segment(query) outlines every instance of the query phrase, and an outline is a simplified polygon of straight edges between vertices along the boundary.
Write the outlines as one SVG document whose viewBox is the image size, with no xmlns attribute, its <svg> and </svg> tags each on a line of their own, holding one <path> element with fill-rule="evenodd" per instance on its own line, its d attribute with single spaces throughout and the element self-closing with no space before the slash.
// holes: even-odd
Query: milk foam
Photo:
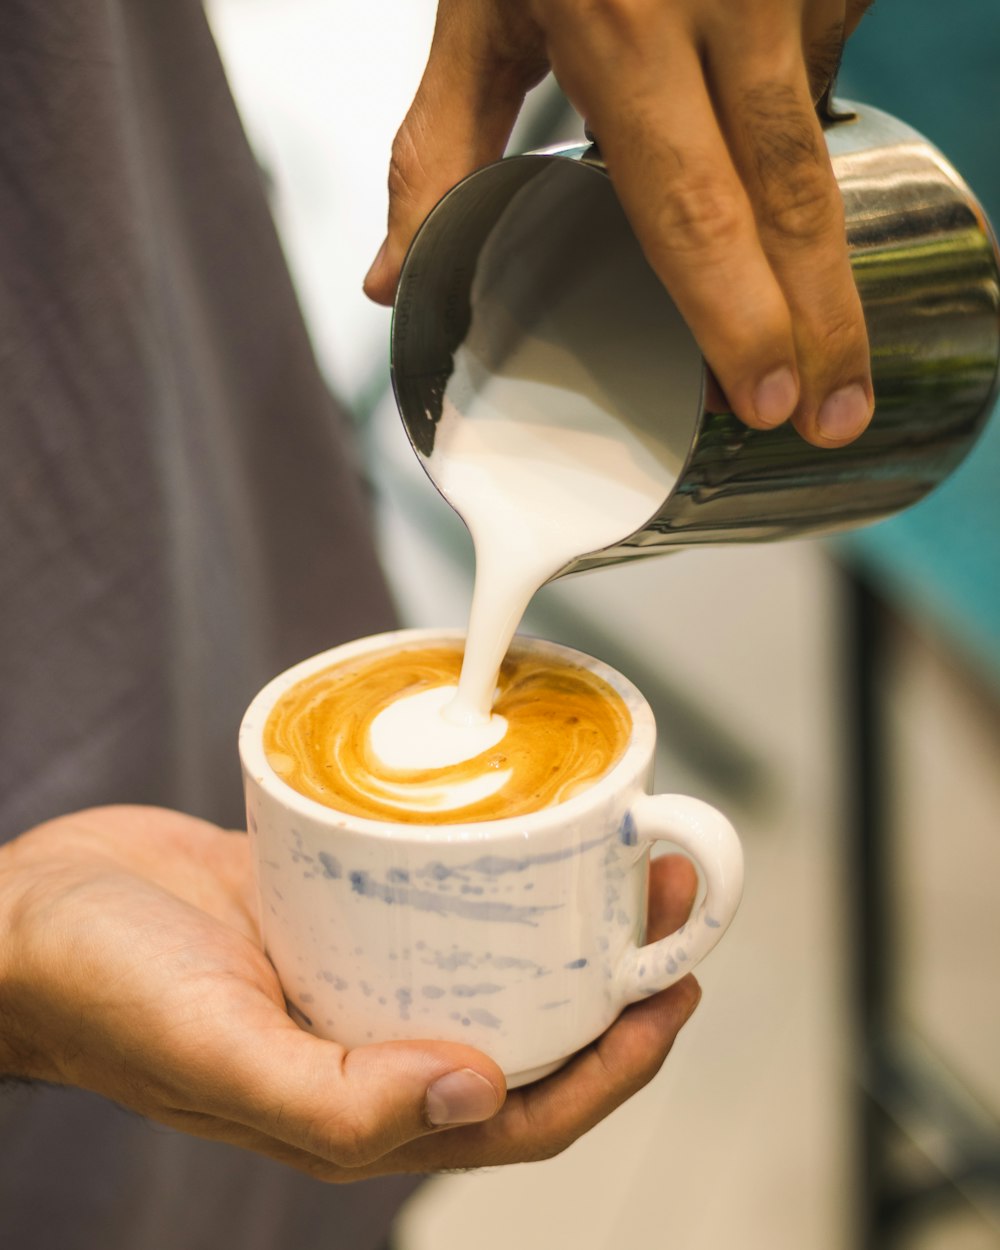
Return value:
<svg viewBox="0 0 1000 1250">
<path fill-rule="evenodd" d="M 421 811 L 431 814 L 457 810 L 480 802 L 497 793 L 511 777 L 511 770 L 491 770 L 467 781 L 444 784 L 430 782 L 408 783 L 392 783 L 381 779 L 379 789 L 379 799 L 382 804 L 403 811 Z"/>
<path fill-rule="evenodd" d="M 400 698 L 381 711 L 374 719 L 369 730 L 369 747 L 383 767 L 395 770 L 436 770 L 471 759 L 499 743 L 507 732 L 507 722 L 504 717 L 494 714 L 471 725 L 442 715 L 445 708 L 454 701 L 458 686 L 445 685 Z"/>
</svg>

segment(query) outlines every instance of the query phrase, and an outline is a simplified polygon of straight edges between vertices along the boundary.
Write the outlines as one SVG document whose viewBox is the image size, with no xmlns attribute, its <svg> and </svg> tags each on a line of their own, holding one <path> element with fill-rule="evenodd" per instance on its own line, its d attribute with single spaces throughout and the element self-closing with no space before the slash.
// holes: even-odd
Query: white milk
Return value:
<svg viewBox="0 0 1000 1250">
<path fill-rule="evenodd" d="M 457 686 L 446 685 L 400 698 L 381 711 L 372 721 L 369 731 L 369 745 L 384 766 L 397 770 L 434 770 L 469 759 L 498 744 L 506 733 L 507 721 L 500 715 L 486 716 L 473 726 L 445 718 L 442 713 L 456 697 Z M 426 732 L 428 725 L 433 732 Z"/>
<path fill-rule="evenodd" d="M 576 556 L 613 544 L 641 527 L 665 497 L 674 477 L 633 434 L 589 395 L 532 379 L 531 364 L 545 365 L 546 345 L 529 338 L 511 358 L 511 366 L 525 365 L 525 374 L 496 374 L 475 398 L 464 419 L 447 410 L 438 431 L 439 485 L 467 523 L 474 542 L 476 562 L 475 587 L 459 693 L 447 716 L 471 724 L 488 719 L 498 670 L 531 596 Z"/>
<path fill-rule="evenodd" d="M 467 523 L 475 546 L 475 586 L 461 680 L 456 696 L 423 704 L 407 723 L 413 757 L 468 759 L 479 752 L 480 735 L 489 727 L 497 672 L 528 603 L 538 588 L 578 557 L 616 543 L 637 531 L 658 509 L 678 479 L 703 384 L 700 357 L 681 318 L 643 258 L 608 183 L 590 176 L 578 181 L 558 168 L 534 179 L 512 202 L 493 230 L 479 258 L 472 290 L 472 319 L 466 338 L 456 353 L 428 466 L 441 491 Z M 396 734 L 392 751 L 409 750 Z"/>
</svg>

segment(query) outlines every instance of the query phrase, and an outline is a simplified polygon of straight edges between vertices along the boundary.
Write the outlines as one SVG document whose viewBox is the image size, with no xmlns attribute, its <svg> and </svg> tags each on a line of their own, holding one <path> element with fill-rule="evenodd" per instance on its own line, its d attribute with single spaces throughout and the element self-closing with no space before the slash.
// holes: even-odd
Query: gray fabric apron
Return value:
<svg viewBox="0 0 1000 1250">
<path fill-rule="evenodd" d="M 391 605 L 376 565 L 349 430 L 319 378 L 262 192 L 200 6 L 193 0 L 6 0 L 0 8 L 0 841 L 58 813 L 109 801 L 165 804 L 232 826 L 243 822 L 235 738 L 240 715 L 255 690 L 280 668 L 323 647 L 391 625 Z M 244 1151 L 177 1135 L 87 1093 L 9 1084 L 0 1089 L 0 1238 L 6 1250 L 296 1250 L 378 1246 L 410 1179 L 331 1188 Z"/>
</svg>

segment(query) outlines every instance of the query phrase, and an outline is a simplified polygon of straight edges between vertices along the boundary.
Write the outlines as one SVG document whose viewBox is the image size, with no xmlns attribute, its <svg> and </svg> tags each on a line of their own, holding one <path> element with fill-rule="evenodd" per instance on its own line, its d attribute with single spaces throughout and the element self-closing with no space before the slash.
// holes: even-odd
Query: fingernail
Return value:
<svg viewBox="0 0 1000 1250">
<path fill-rule="evenodd" d="M 755 392 L 754 399 L 755 415 L 760 423 L 769 427 L 774 427 L 788 419 L 794 410 L 797 399 L 797 387 L 791 370 L 786 367 L 782 367 L 766 376 L 759 384 Z"/>
<path fill-rule="evenodd" d="M 426 1093 L 425 1112 L 428 1122 L 435 1126 L 456 1125 L 480 1122 L 490 1118 L 498 1111 L 499 1100 L 494 1086 L 484 1077 L 469 1068 L 450 1073 L 434 1082 Z"/>
<path fill-rule="evenodd" d="M 382 243 L 376 255 L 364 280 L 364 285 L 367 285 L 374 277 L 381 266 L 387 251 L 388 243 L 388 237 Z"/>
<path fill-rule="evenodd" d="M 825 399 L 819 411 L 817 421 L 819 432 L 830 441 L 841 441 L 858 435 L 867 425 L 871 415 L 868 397 L 860 384 L 855 383 L 835 391 Z"/>
</svg>

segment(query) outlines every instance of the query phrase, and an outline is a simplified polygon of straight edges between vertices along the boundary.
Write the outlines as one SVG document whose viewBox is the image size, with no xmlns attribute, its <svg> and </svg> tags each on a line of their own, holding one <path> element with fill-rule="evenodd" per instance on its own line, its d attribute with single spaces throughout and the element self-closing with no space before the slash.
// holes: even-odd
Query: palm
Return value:
<svg viewBox="0 0 1000 1250">
<path fill-rule="evenodd" d="M 421 1112 L 427 1086 L 446 1073 L 469 1068 L 502 1088 L 500 1073 L 491 1060 L 469 1047 L 439 1042 L 394 1042 L 351 1050 L 301 1031 L 286 1013 L 280 984 L 258 941 L 250 845 L 245 837 L 171 811 L 110 807 L 52 821 L 11 844 L 0 857 L 0 914 L 16 914 L 10 950 L 7 1011 L 16 1026 L 6 1060 L 18 1074 L 89 1088 L 176 1128 L 254 1149 L 331 1181 L 395 1172 L 478 1166 L 550 1156 L 589 1128 L 654 1075 L 696 999 L 685 982 L 627 1012 L 609 1032 L 558 1075 L 510 1095 L 501 1111 L 483 1124 L 432 1132 Z M 689 906 L 695 880 L 687 862 L 664 860 L 655 865 L 650 934 L 674 927 Z"/>
<path fill-rule="evenodd" d="M 35 962 L 36 1009 L 42 1031 L 73 1033 L 75 1043 L 56 1058 L 55 1068 L 36 1075 L 90 1088 L 161 1118 L 170 1118 L 173 1081 L 188 1080 L 188 1068 L 232 1030 L 294 1028 L 284 1011 L 281 988 L 255 934 L 252 863 L 247 839 L 175 812 L 115 807 L 53 823 L 33 833 L 45 858 L 44 887 L 33 894 L 34 923 L 23 927 L 34 936 L 25 953 Z M 48 957 L 54 948 L 75 952 L 71 967 Z"/>
</svg>

